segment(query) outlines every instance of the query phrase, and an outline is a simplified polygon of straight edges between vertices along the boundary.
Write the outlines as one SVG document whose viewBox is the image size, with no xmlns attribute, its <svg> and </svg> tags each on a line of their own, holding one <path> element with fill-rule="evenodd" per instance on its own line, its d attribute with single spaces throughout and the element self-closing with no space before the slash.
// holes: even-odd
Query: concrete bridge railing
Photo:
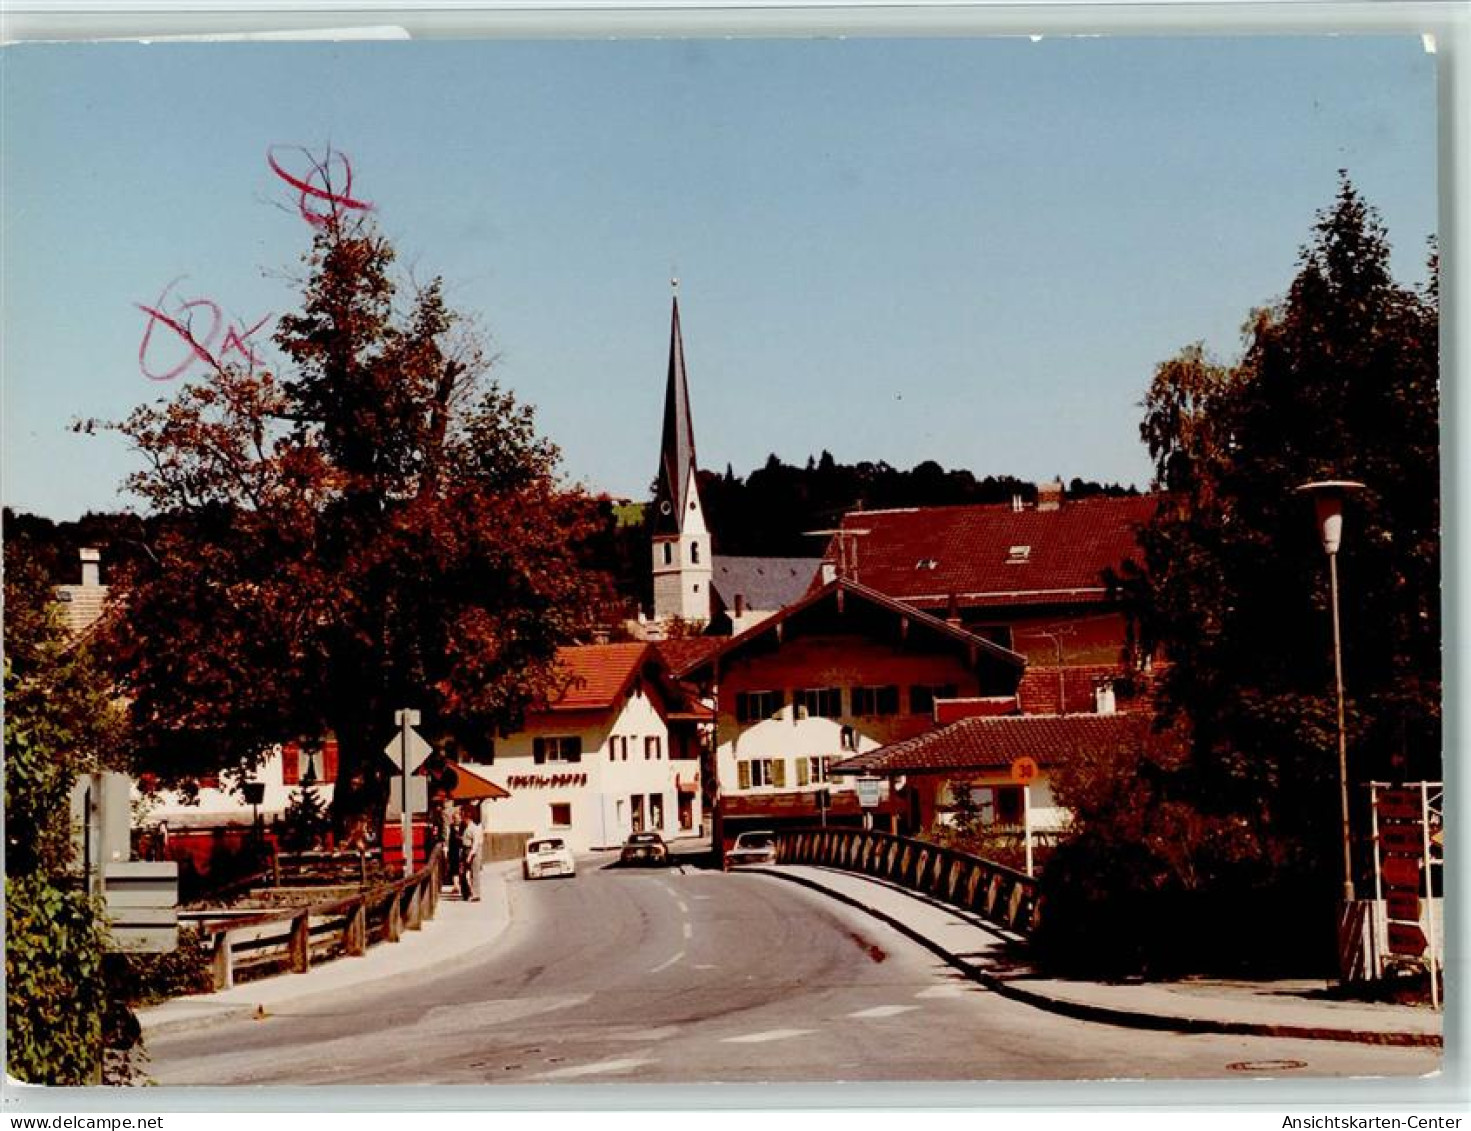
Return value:
<svg viewBox="0 0 1471 1131">
<path fill-rule="evenodd" d="M 399 881 L 378 886 L 344 898 L 269 912 L 253 913 L 181 912 L 179 921 L 197 924 L 212 955 L 215 990 L 232 987 L 237 970 L 255 966 L 284 964 L 293 972 L 304 973 L 316 962 L 341 955 L 362 955 L 368 946 L 381 941 L 397 942 L 405 930 L 419 930 L 423 921 L 435 917 L 443 865 L 442 849 L 436 847 L 424 869 Z"/>
<path fill-rule="evenodd" d="M 844 828 L 786 830 L 777 834 L 778 863 L 816 865 L 848 870 L 886 880 L 972 912 L 1019 934 L 1030 934 L 1039 921 L 1040 902 L 1036 880 L 1019 871 L 973 855 L 928 842 L 875 831 Z"/>
</svg>

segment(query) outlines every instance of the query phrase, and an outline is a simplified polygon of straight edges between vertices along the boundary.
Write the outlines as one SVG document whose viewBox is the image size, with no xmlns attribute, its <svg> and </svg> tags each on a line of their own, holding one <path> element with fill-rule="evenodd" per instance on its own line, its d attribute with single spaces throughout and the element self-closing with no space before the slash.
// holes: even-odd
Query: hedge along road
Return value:
<svg viewBox="0 0 1471 1131">
<path fill-rule="evenodd" d="M 1138 1031 L 1065 1018 L 999 997 L 960 977 L 931 953 L 865 914 L 773 877 L 682 868 L 635 870 L 601 867 L 608 858 L 583 859 L 575 880 L 510 881 L 511 923 L 496 945 L 453 965 L 344 990 L 265 1017 L 224 1021 L 203 1030 L 164 1031 L 149 1039 L 149 1075 L 161 1085 L 555 1084 L 930 1081 L 1240 1079 L 1242 1074 L 1305 1077 L 1423 1075 L 1440 1067 L 1439 1050 L 1265 1038 Z"/>
</svg>

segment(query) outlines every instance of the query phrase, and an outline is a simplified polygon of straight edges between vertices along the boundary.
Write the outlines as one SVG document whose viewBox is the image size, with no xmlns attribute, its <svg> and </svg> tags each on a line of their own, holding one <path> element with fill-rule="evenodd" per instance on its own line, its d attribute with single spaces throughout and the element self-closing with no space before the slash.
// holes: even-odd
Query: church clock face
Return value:
<svg viewBox="0 0 1471 1131">
<path fill-rule="evenodd" d="M 666 515 L 670 514 L 672 510 L 671 503 L 667 500 L 662 500 L 659 508 L 661 512 Z"/>
</svg>

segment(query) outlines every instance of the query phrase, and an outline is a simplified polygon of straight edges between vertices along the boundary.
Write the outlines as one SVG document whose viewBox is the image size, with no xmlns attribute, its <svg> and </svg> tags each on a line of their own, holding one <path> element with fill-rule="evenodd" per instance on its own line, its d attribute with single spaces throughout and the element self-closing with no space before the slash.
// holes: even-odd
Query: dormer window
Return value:
<svg viewBox="0 0 1471 1131">
<path fill-rule="evenodd" d="M 937 568 L 938 563 L 936 559 L 930 558 L 924 558 L 917 561 L 915 565 L 915 570 L 933 570 Z"/>
<path fill-rule="evenodd" d="M 1024 564 L 1029 561 L 1031 550 L 1030 545 L 1014 545 L 1009 548 L 1007 560 L 1007 564 Z"/>
</svg>

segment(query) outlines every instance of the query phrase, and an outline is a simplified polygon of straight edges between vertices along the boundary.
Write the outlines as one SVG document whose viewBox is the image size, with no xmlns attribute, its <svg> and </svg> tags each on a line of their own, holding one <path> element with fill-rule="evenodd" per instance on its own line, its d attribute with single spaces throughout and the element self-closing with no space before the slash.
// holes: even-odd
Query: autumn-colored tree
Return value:
<svg viewBox="0 0 1471 1131">
<path fill-rule="evenodd" d="M 217 364 L 170 400 L 141 407 L 118 426 L 147 461 L 127 485 L 161 516 L 149 553 L 124 579 L 110 637 L 120 687 L 128 698 L 141 763 L 168 782 L 218 770 L 249 772 L 274 742 L 336 735 L 340 759 L 332 812 L 338 831 L 381 819 L 391 767 L 382 756 L 400 708 L 421 709 L 428 727 L 464 736 L 467 746 L 510 725 L 553 684 L 556 648 L 577 636 L 603 587 L 579 562 L 579 545 L 592 529 L 593 502 L 557 479 L 557 449 L 536 434 L 531 411 L 490 380 L 487 356 L 444 301 L 438 280 L 416 290 L 400 309 L 391 246 L 368 220 L 339 212 L 324 218 L 308 257 L 300 310 L 280 319 L 274 339 L 284 361 L 279 373 L 247 364 Z"/>
</svg>

